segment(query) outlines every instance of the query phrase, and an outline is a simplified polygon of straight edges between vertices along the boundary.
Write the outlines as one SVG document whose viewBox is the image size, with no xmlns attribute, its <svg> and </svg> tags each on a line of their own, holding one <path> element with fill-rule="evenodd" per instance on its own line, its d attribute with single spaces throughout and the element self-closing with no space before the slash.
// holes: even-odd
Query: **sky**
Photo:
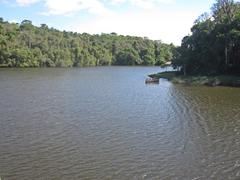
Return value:
<svg viewBox="0 0 240 180">
<path fill-rule="evenodd" d="M 160 40 L 165 43 L 172 43 L 180 46 L 182 38 L 190 33 L 190 29 L 198 16 L 205 12 L 209 12 L 214 0 L 202 0 L 198 1 L 188 0 L 0 0 L 0 17 L 10 22 L 20 23 L 22 20 L 27 19 L 32 21 L 34 25 L 46 24 L 57 29 L 82 33 L 85 32 L 92 34 L 110 33 L 114 32 L 118 34 L 145 37 L 154 40 Z"/>
</svg>

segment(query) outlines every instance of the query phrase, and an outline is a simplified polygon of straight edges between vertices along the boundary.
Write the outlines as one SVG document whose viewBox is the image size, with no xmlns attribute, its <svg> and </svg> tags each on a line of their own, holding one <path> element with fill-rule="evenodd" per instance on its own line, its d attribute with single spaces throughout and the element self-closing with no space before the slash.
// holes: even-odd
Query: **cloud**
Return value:
<svg viewBox="0 0 240 180">
<path fill-rule="evenodd" d="M 136 6 L 143 8 L 149 9 L 154 8 L 155 3 L 156 2 L 152 0 L 146 1 L 148 0 L 131 0 L 131 3 Z"/>
<path fill-rule="evenodd" d="M 104 3 L 100 0 L 16 0 L 17 5 L 22 6 L 27 6 L 32 5 L 39 2 L 42 2 L 46 8 L 46 11 L 45 11 L 39 14 L 46 15 L 70 15 L 80 11 L 86 11 L 91 14 L 99 15 L 104 16 L 113 14 L 113 11 L 110 10 L 105 7 Z M 6 1 L 11 2 L 8 0 L 0 0 L 5 2 Z"/>
<path fill-rule="evenodd" d="M 117 5 L 128 2 L 129 3 L 134 6 L 135 6 L 146 9 L 151 9 L 161 4 L 171 4 L 175 3 L 175 0 L 112 0 L 111 3 Z"/>
<path fill-rule="evenodd" d="M 111 15 L 113 12 L 109 10 L 105 7 L 103 3 L 102 3 L 98 0 L 56 0 L 45 0 L 45 7 L 47 7 L 47 12 L 45 12 L 45 14 L 50 15 L 67 15 L 83 10 L 85 10 L 92 14 L 105 16 L 106 15 Z"/>
<path fill-rule="evenodd" d="M 166 4 L 170 4 L 174 2 L 174 0 L 130 0 L 131 3 L 136 6 L 147 9 L 151 9 L 155 7 L 156 5 L 163 4 L 163 3 Z"/>
<path fill-rule="evenodd" d="M 40 1 L 41 0 L 16 0 L 17 4 L 21 6 L 27 6 L 33 4 L 34 4 Z"/>
<path fill-rule="evenodd" d="M 40 14 L 47 15 L 68 15 L 73 14 L 79 11 L 86 11 L 92 14 L 105 16 L 108 15 L 112 15 L 113 13 L 114 12 L 107 8 L 106 7 L 105 5 L 110 3 L 113 4 L 117 5 L 125 3 L 129 3 L 130 5 L 146 9 L 151 9 L 160 4 L 166 4 L 173 3 L 176 1 L 174 0 L 113 0 L 109 1 L 105 0 L 16 0 L 16 3 L 21 6 L 28 6 L 34 4 L 38 2 L 43 2 L 45 7 L 48 9 Z M 8 1 L 6 0 L 1 0 L 4 1 Z"/>
<path fill-rule="evenodd" d="M 115 5 L 118 5 L 126 2 L 128 0 L 111 0 L 111 3 Z"/>
<path fill-rule="evenodd" d="M 96 34 L 116 32 L 117 34 L 139 36 L 144 37 L 148 37 L 155 40 L 161 40 L 167 43 L 173 43 L 177 45 L 180 45 L 182 37 L 190 32 L 190 28 L 193 24 L 193 23 L 199 12 L 191 11 L 184 12 L 184 10 L 180 11 L 172 10 L 164 10 L 155 9 L 150 11 L 134 11 L 126 13 L 115 14 L 114 16 L 103 17 L 93 18 L 83 22 L 82 20 L 73 22 L 67 25 L 67 30 L 72 31 L 76 31 L 81 33 L 86 32 L 92 34 Z"/>
<path fill-rule="evenodd" d="M 173 3 L 176 1 L 174 0 L 109 0 L 111 1 L 105 0 L 16 0 L 16 3 L 21 6 L 27 6 L 40 2 L 42 2 L 46 8 L 46 10 L 39 14 L 46 15 L 71 15 L 77 12 L 81 11 L 85 11 L 91 14 L 99 15 L 104 16 L 108 16 L 113 14 L 115 13 L 106 7 L 106 6 L 110 4 L 119 5 L 124 3 L 128 3 L 133 6 L 142 8 L 147 9 L 151 9 L 155 7 L 160 4 L 166 4 Z M 11 1 L 9 0 L 0 0 L 1 1 Z"/>
</svg>

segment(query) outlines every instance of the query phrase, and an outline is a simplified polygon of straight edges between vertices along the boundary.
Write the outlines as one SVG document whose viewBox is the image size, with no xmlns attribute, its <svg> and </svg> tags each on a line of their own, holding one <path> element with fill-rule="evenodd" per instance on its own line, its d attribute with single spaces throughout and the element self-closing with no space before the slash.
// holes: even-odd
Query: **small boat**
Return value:
<svg viewBox="0 0 240 180">
<path fill-rule="evenodd" d="M 145 82 L 146 84 L 153 83 L 159 83 L 159 79 L 157 78 L 152 78 L 150 77 L 146 79 Z"/>
</svg>

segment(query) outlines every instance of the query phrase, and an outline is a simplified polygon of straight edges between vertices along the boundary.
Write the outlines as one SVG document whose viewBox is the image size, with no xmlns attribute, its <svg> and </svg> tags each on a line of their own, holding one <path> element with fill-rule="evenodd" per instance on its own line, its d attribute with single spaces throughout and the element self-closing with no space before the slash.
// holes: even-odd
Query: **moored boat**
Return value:
<svg viewBox="0 0 240 180">
<path fill-rule="evenodd" d="M 151 83 L 159 83 L 159 79 L 157 78 L 152 78 L 150 77 L 146 79 L 145 82 L 146 84 Z"/>
</svg>

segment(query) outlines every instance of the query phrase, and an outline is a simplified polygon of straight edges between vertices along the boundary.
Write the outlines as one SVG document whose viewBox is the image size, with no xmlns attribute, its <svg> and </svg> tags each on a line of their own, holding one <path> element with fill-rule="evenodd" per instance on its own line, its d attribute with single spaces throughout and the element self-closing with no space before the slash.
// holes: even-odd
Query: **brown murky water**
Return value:
<svg viewBox="0 0 240 180">
<path fill-rule="evenodd" d="M 2 180 L 69 179 L 176 179 L 182 180 L 215 179 L 240 179 L 240 89 L 224 87 L 211 88 L 207 87 L 186 87 L 172 84 L 162 79 L 159 85 L 145 85 L 144 81 L 147 74 L 160 71 L 160 68 L 146 67 L 100 67 L 102 68 L 62 69 L 0 69 L 0 176 Z"/>
</svg>

